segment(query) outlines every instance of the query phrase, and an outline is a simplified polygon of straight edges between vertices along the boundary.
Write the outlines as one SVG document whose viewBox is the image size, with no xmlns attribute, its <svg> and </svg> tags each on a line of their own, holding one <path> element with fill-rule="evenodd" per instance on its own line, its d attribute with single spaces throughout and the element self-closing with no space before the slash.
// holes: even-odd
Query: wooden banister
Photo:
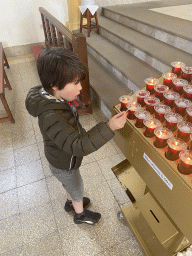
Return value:
<svg viewBox="0 0 192 256">
<path fill-rule="evenodd" d="M 88 65 L 87 50 L 86 37 L 81 33 L 73 33 L 59 21 L 52 15 L 47 11 L 44 8 L 40 7 L 39 9 L 41 16 L 43 27 L 45 38 L 45 43 L 46 47 L 54 46 L 57 47 L 62 47 L 67 49 L 73 51 L 73 53 L 77 55 L 82 62 L 84 63 L 86 70 L 86 74 L 85 78 L 82 82 L 82 88 L 81 93 L 79 97 L 81 102 L 79 108 L 78 112 L 81 114 L 86 113 L 92 113 L 92 109 L 90 92 L 89 75 Z"/>
</svg>

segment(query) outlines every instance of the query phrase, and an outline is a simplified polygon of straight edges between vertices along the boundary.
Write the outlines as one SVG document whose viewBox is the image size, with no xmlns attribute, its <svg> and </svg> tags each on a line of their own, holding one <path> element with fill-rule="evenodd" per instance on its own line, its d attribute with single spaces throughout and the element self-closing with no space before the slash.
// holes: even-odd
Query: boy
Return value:
<svg viewBox="0 0 192 256">
<path fill-rule="evenodd" d="M 57 47 L 52 47 L 43 51 L 39 56 L 37 62 L 37 67 L 42 86 L 37 86 L 30 89 L 26 99 L 26 107 L 30 115 L 38 118 L 39 125 L 43 138 L 45 155 L 49 163 L 52 174 L 61 182 L 67 193 L 67 200 L 64 207 L 66 212 L 75 211 L 74 218 L 74 223 L 79 224 L 84 223 L 93 224 L 97 223 L 101 217 L 100 213 L 90 211 L 84 208 L 89 205 L 90 199 L 83 196 L 84 188 L 82 179 L 79 170 L 80 165 L 83 157 L 95 151 L 113 138 L 115 130 L 123 127 L 126 121 L 126 112 L 123 112 L 110 119 L 108 123 L 101 122 L 87 132 L 82 127 L 78 120 L 77 110 L 72 101 L 76 99 L 82 89 L 81 82 L 84 77 L 84 67 L 80 59 L 71 52 L 63 48 Z"/>
</svg>

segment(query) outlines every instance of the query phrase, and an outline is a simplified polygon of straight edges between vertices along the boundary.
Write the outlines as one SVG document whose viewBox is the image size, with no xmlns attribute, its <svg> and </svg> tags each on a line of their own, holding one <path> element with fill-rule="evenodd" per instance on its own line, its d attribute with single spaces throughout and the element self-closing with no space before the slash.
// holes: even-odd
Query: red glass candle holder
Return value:
<svg viewBox="0 0 192 256">
<path fill-rule="evenodd" d="M 187 121 L 192 122 L 192 107 L 188 107 L 186 110 L 187 114 Z"/>
<path fill-rule="evenodd" d="M 133 102 L 132 103 L 128 103 L 127 106 L 127 108 L 128 112 L 127 110 L 128 114 L 127 115 L 128 119 L 133 120 L 136 118 L 135 113 L 135 112 L 141 108 L 141 105 L 139 103 Z"/>
<path fill-rule="evenodd" d="M 182 78 L 185 79 L 189 82 L 191 82 L 192 78 L 192 67 L 188 67 L 184 66 L 186 67 L 182 67 Z"/>
<path fill-rule="evenodd" d="M 173 80 L 173 89 L 174 91 L 179 93 L 181 96 L 183 93 L 183 87 L 187 85 L 188 85 L 188 81 L 183 79 L 177 79 L 179 78 Z"/>
<path fill-rule="evenodd" d="M 182 119 L 182 116 L 176 113 L 167 113 L 169 114 L 165 114 L 165 117 L 164 115 L 166 122 L 166 127 L 173 132 L 177 130 L 177 124 L 182 121 L 183 117 Z"/>
<path fill-rule="evenodd" d="M 178 164 L 177 168 L 179 172 L 185 175 L 188 175 L 192 173 L 192 151 L 190 150 L 183 150 L 185 151 L 181 151 L 179 154 L 180 159 L 180 163 Z"/>
<path fill-rule="evenodd" d="M 172 73 L 176 74 L 177 76 L 177 77 L 181 75 L 182 71 L 182 69 L 180 68 L 185 67 L 185 64 L 181 62 L 173 62 L 171 63 L 172 67 Z"/>
<path fill-rule="evenodd" d="M 170 112 L 171 110 L 172 109 L 168 106 L 163 104 L 159 104 L 154 107 L 155 111 L 155 116 L 160 122 L 164 122 L 165 121 L 164 116 L 166 114 Z"/>
<path fill-rule="evenodd" d="M 163 94 L 164 98 L 164 103 L 172 108 L 175 106 L 174 101 L 174 100 L 179 98 L 180 96 L 180 94 L 176 92 L 172 91 L 167 91 L 169 92 L 166 92 Z"/>
<path fill-rule="evenodd" d="M 174 101 L 175 103 L 175 112 L 181 115 L 181 116 L 185 116 L 186 112 L 186 108 L 190 107 L 192 104 L 192 102 L 190 100 L 182 98 L 179 98 Z"/>
<path fill-rule="evenodd" d="M 150 113 L 148 111 L 141 109 L 135 112 L 136 119 L 135 126 L 138 128 L 143 128 L 144 126 L 143 120 L 144 122 L 144 120 L 149 118 L 150 117 Z"/>
<path fill-rule="evenodd" d="M 164 79 L 163 82 L 163 84 L 169 86 L 167 87 L 172 88 L 173 84 L 172 81 L 177 78 L 177 75 L 173 73 L 165 73 L 162 75 Z"/>
<path fill-rule="evenodd" d="M 169 87 L 165 85 L 157 84 L 159 85 L 156 85 L 154 86 L 155 96 L 156 97 L 160 99 L 161 102 L 164 98 L 163 94 L 168 91 L 169 91 Z"/>
<path fill-rule="evenodd" d="M 128 95 L 124 95 L 120 97 L 119 100 L 121 103 L 120 111 L 125 111 L 128 109 L 126 107 L 129 102 L 130 104 L 133 100 L 134 99 L 130 96 Z"/>
<path fill-rule="evenodd" d="M 189 150 L 192 150 L 192 134 L 190 134 L 190 143 L 188 147 Z"/>
<path fill-rule="evenodd" d="M 152 118 L 150 118 L 143 121 L 143 122 L 146 128 L 144 132 L 144 135 L 147 137 L 153 137 L 154 135 L 154 130 L 161 125 L 161 123 L 158 119 Z"/>
<path fill-rule="evenodd" d="M 144 100 L 145 98 L 150 96 L 150 92 L 145 90 L 140 90 L 135 93 L 137 97 L 137 103 L 138 103 L 143 107 L 145 104 Z"/>
<path fill-rule="evenodd" d="M 187 99 L 192 100 L 192 85 L 187 85 L 183 87 L 183 91 L 184 91 L 183 97 Z"/>
<path fill-rule="evenodd" d="M 154 92 L 154 86 L 158 84 L 159 82 L 159 80 L 155 78 L 151 78 L 153 77 L 149 78 L 148 78 L 143 81 L 146 83 L 146 90 L 150 92 L 150 94 L 153 94 Z"/>
<path fill-rule="evenodd" d="M 179 159 L 179 155 L 180 151 L 185 150 L 187 149 L 187 145 L 182 139 L 174 137 L 173 137 L 169 139 L 168 138 L 167 144 L 168 142 L 168 147 L 165 153 L 165 157 L 169 160 L 174 161 L 178 159 Z"/>
<path fill-rule="evenodd" d="M 156 128 L 154 131 L 155 137 L 154 146 L 158 148 L 163 148 L 167 146 L 167 140 L 172 137 L 172 133 L 168 128 L 164 127 L 158 127 L 160 128 Z"/>
<path fill-rule="evenodd" d="M 182 139 L 183 141 L 188 142 L 190 138 L 190 134 L 192 133 L 192 123 L 185 121 L 181 121 L 183 122 L 178 123 L 177 128 L 178 126 L 177 137 Z"/>
<path fill-rule="evenodd" d="M 144 101 L 146 105 L 146 110 L 150 112 L 150 114 L 153 114 L 154 112 L 154 106 L 160 103 L 160 100 L 158 98 L 154 97 L 150 96 L 152 97 L 146 97 L 144 100 Z"/>
</svg>

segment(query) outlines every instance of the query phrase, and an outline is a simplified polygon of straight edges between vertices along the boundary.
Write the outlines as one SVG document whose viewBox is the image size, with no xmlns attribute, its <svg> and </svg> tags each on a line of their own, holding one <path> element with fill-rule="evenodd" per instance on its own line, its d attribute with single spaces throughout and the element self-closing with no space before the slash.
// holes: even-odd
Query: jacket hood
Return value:
<svg viewBox="0 0 192 256">
<path fill-rule="evenodd" d="M 38 116 L 44 112 L 55 109 L 66 109 L 70 110 L 70 107 L 66 101 L 61 102 L 57 102 L 57 100 L 55 99 L 47 99 L 41 92 L 42 86 L 37 86 L 30 89 L 27 95 L 25 103 L 27 109 L 30 115 L 34 116 L 32 117 L 36 117 Z"/>
</svg>

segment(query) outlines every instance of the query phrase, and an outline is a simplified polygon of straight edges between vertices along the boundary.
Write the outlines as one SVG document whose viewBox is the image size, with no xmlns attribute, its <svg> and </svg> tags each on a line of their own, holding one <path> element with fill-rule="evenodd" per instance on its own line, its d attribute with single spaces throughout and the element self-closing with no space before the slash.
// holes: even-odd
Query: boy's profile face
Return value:
<svg viewBox="0 0 192 256">
<path fill-rule="evenodd" d="M 66 84 L 64 88 L 60 90 L 59 91 L 58 87 L 54 86 L 52 88 L 53 92 L 53 96 L 58 99 L 62 99 L 64 100 L 71 101 L 75 100 L 80 93 L 80 92 L 82 89 L 81 82 L 77 81 L 79 82 L 73 82 Z"/>
</svg>

